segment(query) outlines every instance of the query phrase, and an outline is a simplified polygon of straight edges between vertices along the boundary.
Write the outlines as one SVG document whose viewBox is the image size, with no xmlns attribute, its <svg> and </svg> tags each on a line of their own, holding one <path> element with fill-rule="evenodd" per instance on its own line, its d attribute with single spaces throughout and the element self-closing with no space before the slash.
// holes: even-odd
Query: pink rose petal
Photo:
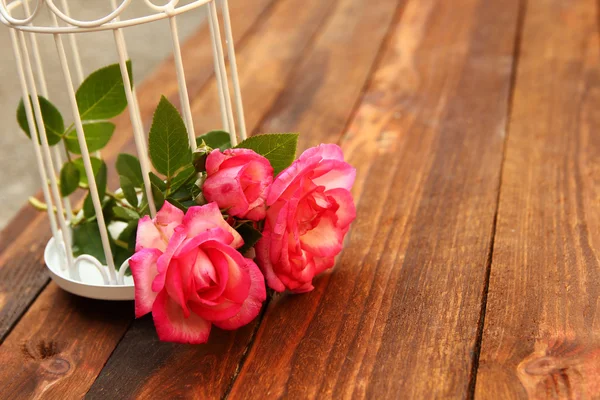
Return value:
<svg viewBox="0 0 600 400">
<path fill-rule="evenodd" d="M 234 239 L 231 245 L 235 248 L 238 248 L 242 246 L 244 242 L 240 235 L 224 220 L 217 204 L 213 202 L 203 206 L 195 206 L 189 208 L 183 219 L 183 225 L 187 227 L 189 237 L 194 237 L 207 230 L 213 228 L 221 228 L 233 235 Z"/>
<path fill-rule="evenodd" d="M 158 295 L 153 306 L 152 313 L 155 326 L 160 340 L 181 343 L 198 344 L 207 343 L 211 328 L 211 323 L 197 315 L 192 313 L 186 318 L 183 311 L 179 305 L 171 299 L 164 289 Z"/>
<path fill-rule="evenodd" d="M 264 278 L 256 264 L 250 260 L 247 260 L 247 266 L 251 282 L 249 295 L 243 304 L 240 310 L 235 316 L 223 321 L 215 321 L 214 324 L 220 328 L 228 330 L 236 329 L 249 323 L 259 314 L 262 307 L 262 303 L 266 300 L 266 291 Z"/>
<path fill-rule="evenodd" d="M 135 253 L 129 260 L 129 264 L 135 283 L 135 312 L 136 318 L 143 316 L 152 310 L 152 305 L 156 298 L 157 294 L 151 290 L 153 280 L 158 273 L 156 262 L 163 253 L 157 249 L 144 249 Z"/>
</svg>

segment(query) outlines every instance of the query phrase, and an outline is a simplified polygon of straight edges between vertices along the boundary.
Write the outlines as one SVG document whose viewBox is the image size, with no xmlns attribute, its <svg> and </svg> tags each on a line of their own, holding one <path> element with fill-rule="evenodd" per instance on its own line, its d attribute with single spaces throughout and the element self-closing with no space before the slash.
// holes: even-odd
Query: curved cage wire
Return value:
<svg viewBox="0 0 600 400">
<path fill-rule="evenodd" d="M 55 0 L 16 0 L 7 4 L 6 0 L 0 0 L 0 21 L 9 28 L 23 99 L 31 98 L 31 102 L 24 101 L 26 115 L 39 174 L 53 237 L 46 248 L 45 258 L 52 278 L 62 287 L 82 296 L 111 299 L 133 299 L 133 281 L 123 274 L 128 267 L 127 262 L 120 266 L 115 265 L 109 239 L 109 227 L 106 223 L 76 100 L 74 82 L 80 84 L 84 78 L 84 70 L 78 49 L 77 38 L 80 33 L 103 31 L 112 31 L 117 56 L 126 95 L 137 155 L 140 161 L 151 216 L 155 217 L 156 211 L 149 178 L 150 166 L 146 139 L 135 88 L 131 83 L 127 68 L 128 53 L 124 33 L 125 28 L 165 19 L 168 20 L 182 112 L 192 150 L 196 148 L 196 137 L 184 71 L 176 16 L 201 8 L 205 9 L 210 33 L 223 130 L 229 132 L 232 145 L 236 145 L 238 141 L 246 138 L 245 123 L 227 0 L 196 0 L 184 2 L 170 0 L 161 5 L 149 0 L 143 0 L 148 11 L 145 15 L 121 18 L 133 0 L 111 1 L 111 12 L 95 20 L 82 20 L 72 17 L 67 0 L 61 0 L 58 6 Z M 63 93 L 68 99 L 99 229 L 107 265 L 88 255 L 73 256 L 70 222 L 73 218 L 73 209 L 70 197 L 62 197 L 59 189 L 58 176 L 65 154 L 56 146 L 50 147 L 46 134 L 38 95 L 52 99 L 54 94 L 48 93 L 44 63 L 39 50 L 38 35 L 52 34 L 65 85 Z M 49 24 L 38 18 L 44 9 L 50 15 Z M 224 45 L 218 15 L 219 9 L 222 14 Z M 226 68 L 225 51 L 229 62 L 230 77 Z"/>
</svg>

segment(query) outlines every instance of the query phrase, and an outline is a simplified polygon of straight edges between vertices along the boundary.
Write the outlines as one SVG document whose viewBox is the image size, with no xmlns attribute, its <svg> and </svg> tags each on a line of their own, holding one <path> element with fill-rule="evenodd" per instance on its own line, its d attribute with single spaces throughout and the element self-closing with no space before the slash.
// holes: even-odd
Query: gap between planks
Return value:
<svg viewBox="0 0 600 400">
<path fill-rule="evenodd" d="M 476 387 L 483 336 L 491 271 L 493 263 L 494 246 L 496 237 L 496 230 L 502 187 L 502 181 L 507 148 L 510 131 L 511 119 L 513 108 L 513 103 L 519 64 L 519 59 L 521 48 L 522 35 L 526 13 L 527 5 L 527 0 L 520 0 L 514 46 L 512 68 L 510 80 L 509 95 L 506 121 L 504 130 L 506 132 L 503 144 L 502 153 L 502 158 L 498 180 L 497 196 L 494 215 L 491 232 L 491 237 L 485 275 L 484 286 L 482 294 L 480 317 L 477 327 L 477 332 L 475 348 L 472 367 L 469 379 L 467 395 L 469 399 L 474 399 Z"/>
</svg>

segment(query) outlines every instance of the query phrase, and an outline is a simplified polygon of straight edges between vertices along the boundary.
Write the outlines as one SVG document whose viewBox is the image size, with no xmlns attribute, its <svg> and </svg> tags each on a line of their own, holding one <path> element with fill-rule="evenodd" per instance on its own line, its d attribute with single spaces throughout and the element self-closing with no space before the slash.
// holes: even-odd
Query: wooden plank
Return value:
<svg viewBox="0 0 600 400">
<path fill-rule="evenodd" d="M 598 111 L 600 104 L 600 44 L 598 38 L 597 2 L 592 0 L 561 2 L 545 0 L 529 0 L 526 8 L 503 175 L 484 330 L 476 387 L 477 398 L 584 399 L 600 398 L 600 309 L 598 305 L 600 282 L 600 210 L 598 206 L 600 191 L 600 122 Z"/>
<path fill-rule="evenodd" d="M 305 295 L 278 295 L 271 301 L 246 360 L 230 393 L 231 398 L 257 399 L 262 398 L 459 398 L 468 396 L 477 338 L 499 183 L 518 9 L 518 1 L 463 0 L 459 1 L 409 0 L 361 105 L 341 143 L 348 158 L 359 169 L 354 195 L 359 198 L 358 215 L 336 270 L 316 281 L 316 291 Z"/>
<path fill-rule="evenodd" d="M 19 394 L 18 398 L 28 398 L 43 393 L 74 393 L 73 398 L 78 398 L 88 390 L 133 318 L 131 303 L 113 303 L 89 302 L 64 293 L 51 283 L 43 292 L 7 337 L 0 352 L 0 362 L 3 366 L 0 376 L 0 397 L 4 397 L 4 387 Z M 28 227 L 22 227 L 23 232 L 0 256 L 0 311 L 2 334 L 7 332 L 35 297 L 34 288 L 39 291 L 47 281 L 40 255 L 47 237 L 47 226 L 44 216 L 40 215 Z M 247 35 L 252 31 L 252 24 L 259 20 L 261 11 L 267 14 L 272 0 L 252 0 L 244 2 L 235 2 L 243 6 L 231 8 L 233 23 L 239 22 Z M 155 100 L 152 95 L 157 93 L 157 87 L 167 90 L 176 79 L 174 69 L 170 75 L 164 73 L 164 65 L 153 77 L 162 76 L 162 80 L 148 81 L 139 88 L 141 108 L 151 110 Z M 212 59 L 198 56 L 195 60 L 197 76 L 211 77 L 199 71 L 212 70 Z M 118 134 L 117 139 L 106 153 L 108 162 L 112 163 L 119 149 L 119 140 L 127 149 L 131 139 L 124 140 Z M 191 43 L 210 51 L 209 42 L 199 33 L 188 42 L 187 49 Z M 35 355 L 36 349 L 47 355 L 45 343 L 60 343 L 51 347 L 52 356 L 44 357 Z M 66 360 L 69 369 L 64 372 L 57 372 L 51 368 L 56 364 L 66 365 L 62 360 Z M 123 135 L 130 135 L 124 120 L 118 131 Z M 191 75 L 191 87 L 199 86 Z M 35 349 L 29 352 L 21 351 L 24 347 Z M 27 366 L 26 373 L 21 371 L 20 365 Z M 21 294 L 24 288 L 31 291 L 27 294 Z M 108 317 L 110 312 L 115 314 L 114 320 Z M 52 319 L 56 319 L 56 326 L 51 323 Z M 89 308 L 90 316 L 86 317 Z"/>
<path fill-rule="evenodd" d="M 131 302 L 102 302 L 69 295 L 52 282 L 15 328 L 7 340 L 0 348 L 0 358 L 2 365 L 0 369 L 0 397 L 5 399 L 46 398 L 82 398 L 88 386 L 85 384 L 93 380 L 121 337 L 130 322 L 133 306 Z"/>
<path fill-rule="evenodd" d="M 294 98 L 304 107 L 295 107 L 297 112 L 309 119 L 315 119 L 318 114 L 327 113 L 338 125 L 314 126 L 312 136 L 327 139 L 331 128 L 338 132 L 342 131 L 350 116 L 378 52 L 379 46 L 389 26 L 398 0 L 381 0 L 376 12 L 362 13 L 369 3 L 362 0 L 340 0 L 334 9 L 326 8 L 319 2 L 305 3 L 305 10 L 313 13 L 295 19 L 294 29 L 282 31 L 278 25 L 296 14 L 301 2 L 288 1 L 273 9 L 272 21 L 265 21 L 265 26 L 255 33 L 259 39 L 253 40 L 238 54 L 243 93 L 263 93 L 251 95 L 253 107 L 247 107 L 248 131 L 258 131 L 253 123 L 263 120 L 263 113 L 276 98 L 276 103 L 294 104 Z M 159 390 L 167 390 L 170 397 L 220 398 L 225 394 L 255 332 L 258 321 L 237 332 L 224 332 L 214 328 L 207 346 L 187 346 L 162 343 L 157 340 L 151 320 L 146 318 L 134 322 L 86 397 L 93 399 L 118 396 L 133 397 L 144 397 Z M 309 50 L 303 53 L 301 43 L 309 38 L 317 15 L 323 20 L 329 12 L 333 13 Z M 275 63 L 267 50 L 275 41 L 282 47 L 300 49 L 298 54 L 279 55 Z M 369 26 L 371 32 L 370 41 L 358 41 L 357 46 L 349 47 L 359 33 L 352 29 L 356 27 L 363 31 Z M 199 96 L 195 112 L 213 106 L 205 97 L 210 96 L 209 90 Z M 336 102 L 324 102 L 329 93 L 338 91 L 350 95 Z M 142 362 L 138 357 L 151 347 L 157 355 L 143 358 L 144 368 L 140 370 L 137 366 Z M 295 130 L 300 125 L 297 118 L 290 118 L 285 130 Z M 337 58 L 332 58 L 328 50 L 334 43 L 341 46 Z M 274 93 L 268 92 L 260 85 L 270 76 L 274 81 L 270 86 Z M 354 70 L 340 71 L 351 56 L 355 65 Z M 323 86 L 315 84 L 313 73 L 323 73 Z M 266 120 L 273 121 L 282 109 L 276 107 Z M 314 91 L 313 102 L 299 101 Z M 316 71 L 326 61 L 330 60 L 329 69 Z M 337 30 L 341 24 L 349 28 L 342 34 Z M 246 62 L 251 62 L 255 67 L 246 69 Z M 213 116 L 212 123 L 218 124 L 218 116 Z M 224 368 L 229 368 L 229 376 L 223 373 Z M 303 92 L 306 96 L 298 97 L 298 92 Z M 292 73 L 301 60 L 300 67 Z M 276 95 L 284 88 L 283 94 Z M 197 360 L 192 362 L 180 360 Z"/>
<path fill-rule="evenodd" d="M 43 248 L 51 235 L 46 214 L 37 212 L 31 206 L 22 209 L 16 217 L 1 233 L 0 256 L 0 343 L 12 327 L 49 280 L 43 262 Z M 183 44 L 182 48 L 190 96 L 194 96 L 203 89 L 213 74 L 212 52 L 208 28 L 203 26 L 189 39 Z M 172 58 L 160 65 L 138 88 L 139 104 L 147 129 L 153 112 L 162 94 L 170 98 L 174 103 L 178 103 L 177 82 Z M 262 14 L 267 14 L 274 0 L 253 0 L 251 1 L 231 1 L 231 15 L 236 45 L 241 48 L 244 44 L 244 39 L 250 33 Z M 128 113 L 124 113 L 115 120 L 117 128 L 110 143 L 103 152 L 107 164 L 112 168 L 117 155 L 123 151 L 134 152 L 135 148 L 132 141 L 131 128 Z M 109 185 L 114 186 L 118 185 L 118 176 L 111 171 Z"/>
<path fill-rule="evenodd" d="M 231 381 L 231 377 L 245 350 L 255 328 L 253 323 L 235 331 L 220 331 L 214 329 L 207 344 L 199 346 L 158 342 L 151 315 L 136 321 L 128 331 L 94 384 L 86 395 L 86 399 L 153 398 L 180 398 L 213 399 L 221 398 Z"/>
</svg>

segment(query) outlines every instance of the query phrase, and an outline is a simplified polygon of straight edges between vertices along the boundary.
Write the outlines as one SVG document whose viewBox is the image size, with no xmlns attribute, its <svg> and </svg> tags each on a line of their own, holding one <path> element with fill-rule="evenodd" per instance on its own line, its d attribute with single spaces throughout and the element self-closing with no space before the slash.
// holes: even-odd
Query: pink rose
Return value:
<svg viewBox="0 0 600 400">
<path fill-rule="evenodd" d="M 206 200 L 215 202 L 231 216 L 257 221 L 264 219 L 266 210 L 266 197 L 268 188 L 273 180 L 273 169 L 268 160 L 264 157 L 248 149 L 238 148 L 240 149 L 229 149 L 222 152 L 216 149 L 210 153 L 206 161 L 206 168 L 207 176 L 203 188 L 203 194 Z"/>
<path fill-rule="evenodd" d="M 189 208 L 186 214 L 166 201 L 153 220 L 147 216 L 139 220 L 135 255 L 129 261 L 135 284 L 135 312 L 137 318 L 151 312 L 160 340 L 194 344 L 207 342 L 212 324 L 224 329 L 235 329 L 248 323 L 256 317 L 266 296 L 264 278 L 254 262 L 242 256 L 236 249 L 242 245 L 243 241 L 239 234 L 225 222 L 216 203 Z"/>
<path fill-rule="evenodd" d="M 267 199 L 268 209 L 262 238 L 256 245 L 257 259 L 266 277 L 269 287 L 280 292 L 287 288 L 297 293 L 310 291 L 314 289 L 312 282 L 313 277 L 334 265 L 336 255 L 342 250 L 344 237 L 356 215 L 355 205 L 350 190 L 353 184 L 356 172 L 354 168 L 344 161 L 342 151 L 339 146 L 331 144 L 323 144 L 306 151 L 288 168 L 280 173 L 275 179 L 270 189 Z"/>
</svg>

